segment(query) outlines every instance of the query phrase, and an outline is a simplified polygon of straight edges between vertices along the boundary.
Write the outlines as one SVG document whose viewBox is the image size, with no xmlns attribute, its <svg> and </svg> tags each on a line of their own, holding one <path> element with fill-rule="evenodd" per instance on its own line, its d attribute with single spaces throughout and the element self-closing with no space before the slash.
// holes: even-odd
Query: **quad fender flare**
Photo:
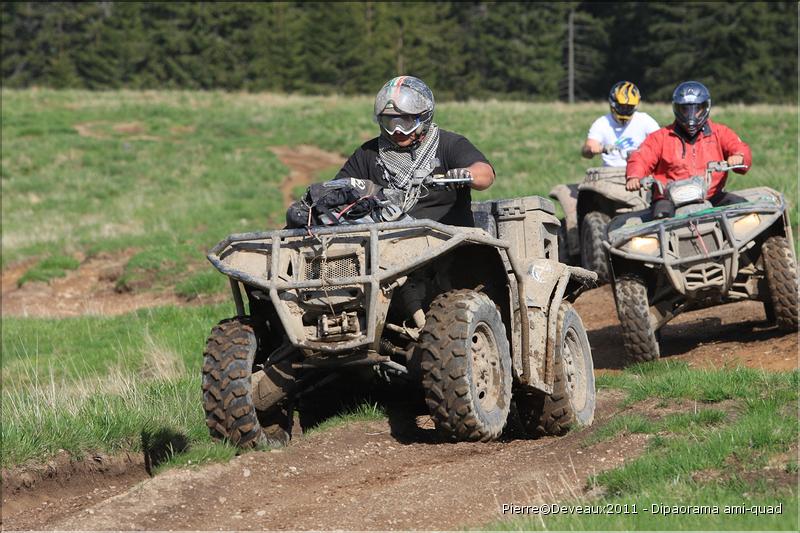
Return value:
<svg viewBox="0 0 800 533">
<path fill-rule="evenodd" d="M 555 376 L 555 351 L 558 310 L 563 300 L 573 302 L 583 290 L 596 286 L 598 274 L 580 267 L 570 266 L 547 259 L 533 259 L 526 263 L 520 289 L 523 294 L 531 331 L 528 340 L 527 346 L 521 345 L 521 368 L 517 370 L 521 384 L 551 393 Z"/>
<path fill-rule="evenodd" d="M 574 256 L 580 254 L 580 248 L 578 224 L 578 204 L 579 184 L 561 184 L 552 188 L 548 196 L 559 202 L 565 214 L 565 231 L 567 238 L 567 244 L 570 256 Z"/>
</svg>

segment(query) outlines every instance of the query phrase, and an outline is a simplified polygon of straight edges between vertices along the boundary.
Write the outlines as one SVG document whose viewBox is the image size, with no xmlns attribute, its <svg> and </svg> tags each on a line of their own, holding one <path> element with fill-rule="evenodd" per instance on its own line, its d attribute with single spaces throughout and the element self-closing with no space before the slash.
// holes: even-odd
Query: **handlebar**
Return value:
<svg viewBox="0 0 800 533">
<path fill-rule="evenodd" d="M 727 172 L 731 170 L 747 168 L 747 165 L 742 164 L 738 165 L 728 165 L 727 161 L 712 161 L 707 164 L 706 176 L 705 177 L 707 183 L 710 182 L 712 172 Z M 651 176 L 646 177 L 641 179 L 640 184 L 642 189 L 654 186 L 658 187 L 659 193 L 664 194 L 664 186 L 657 180 Z"/>
<path fill-rule="evenodd" d="M 725 172 L 736 169 L 747 168 L 747 165 L 742 164 L 738 165 L 728 165 L 727 161 L 713 161 L 708 163 L 707 167 L 707 171 L 712 172 Z"/>
<path fill-rule="evenodd" d="M 470 184 L 474 181 L 472 176 L 465 178 L 446 178 L 442 175 L 438 175 L 436 176 L 432 176 L 428 179 L 423 182 L 423 184 L 436 186 L 437 185 L 445 186 L 449 184 L 460 184 L 458 183 Z"/>
</svg>

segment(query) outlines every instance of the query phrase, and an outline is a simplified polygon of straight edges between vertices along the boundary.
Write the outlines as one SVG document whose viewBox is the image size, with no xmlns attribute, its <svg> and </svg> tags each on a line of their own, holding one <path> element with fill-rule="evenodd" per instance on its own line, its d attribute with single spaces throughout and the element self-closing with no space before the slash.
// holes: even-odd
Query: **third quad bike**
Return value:
<svg viewBox="0 0 800 533">
<path fill-rule="evenodd" d="M 570 426 L 591 424 L 596 404 L 591 351 L 582 321 L 570 302 L 597 278 L 592 272 L 558 263 L 558 222 L 551 202 L 538 196 L 473 204 L 477 227 L 457 227 L 426 220 L 409 219 L 346 225 L 319 226 L 232 235 L 215 246 L 207 257 L 230 281 L 237 315 L 214 326 L 204 352 L 203 391 L 206 419 L 212 436 L 246 448 L 261 443 L 285 445 L 290 438 L 295 405 L 303 412 L 303 397 L 353 369 L 366 369 L 378 379 L 408 387 L 423 400 L 439 432 L 449 440 L 488 441 L 499 437 L 504 428 L 513 402 L 521 424 L 530 435 L 562 434 Z M 432 177 L 425 186 L 437 186 Z"/>
<path fill-rule="evenodd" d="M 608 223 L 615 215 L 645 209 L 649 203 L 649 199 L 625 188 L 625 167 L 600 167 L 588 169 L 584 179 L 580 184 L 562 184 L 555 187 L 549 193 L 550 197 L 559 201 L 566 215 L 562 221 L 560 251 L 562 261 L 569 264 L 578 264 L 585 268 L 597 272 L 599 283 L 608 283 L 609 276 L 605 250 L 603 244 Z"/>
<path fill-rule="evenodd" d="M 767 317 L 785 331 L 796 332 L 798 327 L 798 279 L 791 227 L 783 196 L 772 188 L 760 187 L 736 191 L 731 203 L 714 207 L 705 199 L 712 172 L 726 172 L 735 168 L 723 161 L 709 163 L 705 175 L 671 182 L 662 193 L 677 206 L 674 217 L 653 220 L 649 210 L 629 213 L 614 218 L 609 225 L 607 246 L 614 294 L 626 352 L 633 361 L 653 360 L 661 356 L 657 331 L 680 312 L 747 299 L 763 301 Z M 651 177 L 642 180 L 642 187 L 658 184 Z"/>
</svg>

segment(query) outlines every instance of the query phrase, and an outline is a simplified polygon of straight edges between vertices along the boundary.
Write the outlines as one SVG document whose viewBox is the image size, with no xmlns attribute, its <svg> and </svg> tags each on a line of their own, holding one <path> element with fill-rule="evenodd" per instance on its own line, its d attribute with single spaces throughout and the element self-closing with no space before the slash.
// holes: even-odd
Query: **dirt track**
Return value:
<svg viewBox="0 0 800 533">
<path fill-rule="evenodd" d="M 641 452 L 646 437 L 634 434 L 585 448 L 582 444 L 587 432 L 576 432 L 561 439 L 515 440 L 486 444 L 426 444 L 426 428 L 396 437 L 387 422 L 360 423 L 300 438 L 286 450 L 246 454 L 225 465 L 219 464 L 200 469 L 173 470 L 139 483 L 121 494 L 104 499 L 83 497 L 84 505 L 78 507 L 75 500 L 62 502 L 57 497 L 4 517 L 3 529 L 122 529 L 270 529 L 451 529 L 481 525 L 501 517 L 500 507 L 503 503 L 528 504 L 560 501 L 582 495 L 589 475 L 616 466 Z M 607 392 L 600 397 L 597 416 L 598 426 L 615 413 L 618 397 Z"/>
<path fill-rule="evenodd" d="M 63 476 L 3 494 L 3 529 L 207 529 L 452 529 L 482 525 L 502 517 L 499 510 L 503 503 L 530 504 L 561 501 L 585 495 L 588 476 L 637 456 L 644 447 L 645 436 L 629 435 L 589 447 L 583 444 L 585 437 L 619 412 L 618 394 L 601 391 L 594 427 L 559 439 L 511 440 L 488 444 L 431 444 L 429 422 L 410 433 L 386 422 L 361 423 L 298 438 L 284 451 L 250 453 L 226 465 L 170 471 L 148 480 L 140 462 L 130 461 L 126 468 L 74 473 L 68 479 Z M 692 367 L 743 365 L 770 370 L 797 369 L 797 336 L 781 334 L 765 325 L 760 304 L 741 303 L 683 315 L 664 331 L 665 357 L 687 361 Z M 581 296 L 576 305 L 588 327 L 598 372 L 615 372 L 624 365 L 619 346 L 619 329 L 609 288 L 600 288 Z"/>
<path fill-rule="evenodd" d="M 139 458 L 95 458 L 77 465 L 63 459 L 33 472 L 15 471 L 15 484 L 4 476 L 2 529 L 118 530 L 219 529 L 454 529 L 477 526 L 502 518 L 500 508 L 503 503 L 526 505 L 567 500 L 587 494 L 586 481 L 591 474 L 619 465 L 642 452 L 646 437 L 632 434 L 586 448 L 584 439 L 620 411 L 618 394 L 601 390 L 594 427 L 559 439 L 511 440 L 487 444 L 431 444 L 429 421 L 410 431 L 385 422 L 360 423 L 322 433 L 300 436 L 284 451 L 248 453 L 229 464 L 169 471 L 150 480 Z M 760 303 L 744 302 L 682 315 L 663 329 L 663 358 L 683 360 L 696 367 L 719 367 L 741 365 L 769 370 L 785 370 L 798 368 L 798 336 L 781 334 L 765 324 Z M 113 290 L 114 281 L 128 257 L 121 255 L 90 258 L 64 279 L 16 287 L 16 281 L 29 265 L 19 265 L 2 274 L 2 316 L 73 316 L 81 314 L 116 314 L 147 306 L 188 303 L 170 294 L 123 295 Z M 616 372 L 624 366 L 619 327 L 610 290 L 606 287 L 583 294 L 575 304 L 589 331 L 597 372 Z M 333 164 L 333 157 L 291 176 L 281 188 L 286 193 L 307 182 L 314 171 Z M 290 150 L 279 154 L 286 164 L 291 166 Z"/>
</svg>

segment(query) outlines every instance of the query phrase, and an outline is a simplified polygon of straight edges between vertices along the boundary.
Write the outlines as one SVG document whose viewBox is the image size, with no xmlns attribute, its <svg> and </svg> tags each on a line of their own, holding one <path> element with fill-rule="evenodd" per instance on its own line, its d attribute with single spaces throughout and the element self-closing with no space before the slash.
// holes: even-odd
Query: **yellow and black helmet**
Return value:
<svg viewBox="0 0 800 533">
<path fill-rule="evenodd" d="M 639 90 L 636 85 L 628 81 L 618 81 L 611 89 L 609 95 L 609 101 L 612 115 L 619 124 L 626 124 L 633 116 L 641 100 L 641 96 Z"/>
</svg>

